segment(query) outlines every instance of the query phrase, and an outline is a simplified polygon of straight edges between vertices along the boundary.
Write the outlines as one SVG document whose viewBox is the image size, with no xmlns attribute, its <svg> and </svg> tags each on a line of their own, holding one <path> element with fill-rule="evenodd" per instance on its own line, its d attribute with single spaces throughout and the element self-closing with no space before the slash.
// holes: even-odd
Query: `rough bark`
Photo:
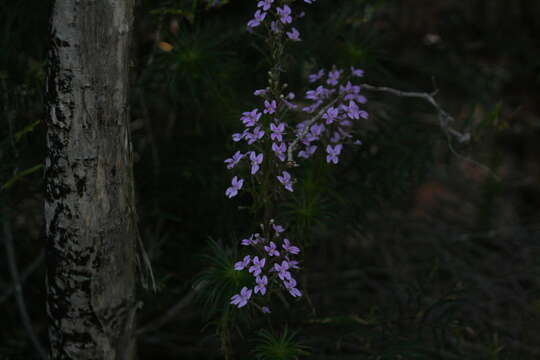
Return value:
<svg viewBox="0 0 540 360">
<path fill-rule="evenodd" d="M 56 0 L 51 18 L 51 32 L 52 44 L 49 57 L 47 143 L 45 216 L 47 240 L 47 305 L 51 359 L 130 359 L 133 355 L 132 333 L 134 328 L 136 252 L 137 233 L 134 206 L 131 141 L 128 126 L 128 55 L 130 31 L 132 23 L 133 0 Z"/>
</svg>

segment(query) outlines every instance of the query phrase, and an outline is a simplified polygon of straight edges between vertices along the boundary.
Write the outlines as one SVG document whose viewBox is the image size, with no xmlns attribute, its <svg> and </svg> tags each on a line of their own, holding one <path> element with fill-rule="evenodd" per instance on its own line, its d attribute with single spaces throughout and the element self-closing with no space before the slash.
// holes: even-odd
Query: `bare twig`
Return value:
<svg viewBox="0 0 540 360">
<path fill-rule="evenodd" d="M 449 114 L 438 104 L 434 98 L 438 91 L 437 90 L 430 94 L 423 92 L 407 92 L 387 87 L 378 87 L 368 84 L 361 84 L 362 88 L 370 91 L 383 92 L 389 93 L 401 97 L 417 98 L 425 100 L 435 108 L 439 115 L 439 120 L 441 128 L 446 132 L 454 136 L 462 143 L 470 141 L 470 133 L 462 133 L 452 128 L 449 124 L 456 120 Z"/>
<path fill-rule="evenodd" d="M 6 215 L 3 219 L 4 242 L 6 250 L 7 261 L 9 269 L 14 285 L 17 306 L 25 329 L 35 349 L 43 360 L 47 360 L 48 358 L 47 354 L 36 335 L 33 329 L 32 325 L 25 302 L 20 278 L 17 266 L 15 252 L 13 242 L 13 236 L 10 223 Z M 7 214 L 5 206 L 2 213 Z"/>
<path fill-rule="evenodd" d="M 157 320 L 153 321 L 146 325 L 140 328 L 136 331 L 136 335 L 140 335 L 146 333 L 157 330 L 166 324 L 171 321 L 186 307 L 192 302 L 196 294 L 202 290 L 206 286 L 206 282 L 201 282 L 196 286 L 191 289 L 184 297 L 161 316 Z"/>
<path fill-rule="evenodd" d="M 38 256 L 22 273 L 20 277 L 21 287 L 26 280 L 35 270 L 39 268 L 43 261 L 45 256 L 45 252 L 43 250 Z M 15 286 L 11 286 L 5 291 L 0 298 L 0 305 L 9 299 L 16 291 Z"/>
<path fill-rule="evenodd" d="M 323 116 L 329 108 L 333 106 L 337 102 L 341 99 L 341 96 L 337 96 L 337 97 L 322 109 L 318 112 L 316 116 L 309 120 L 303 130 L 288 147 L 287 156 L 287 161 L 290 166 L 296 166 L 296 162 L 294 161 L 293 152 L 297 146 L 299 142 L 306 136 L 311 126 Z"/>
<path fill-rule="evenodd" d="M 140 233 L 137 226 L 137 249 L 138 247 L 137 264 L 140 272 L 141 278 L 141 282 L 144 289 L 149 289 L 148 282 L 148 278 L 150 281 L 151 287 L 154 293 L 158 292 L 153 271 L 152 265 L 143 243 Z"/>
<path fill-rule="evenodd" d="M 389 93 L 401 97 L 417 98 L 425 100 L 434 107 L 438 114 L 439 120 L 439 124 L 441 128 L 447 136 L 448 146 L 451 152 L 456 156 L 463 160 L 473 164 L 481 168 L 491 175 L 491 176 L 497 180 L 501 180 L 489 167 L 463 155 L 456 151 L 451 141 L 451 137 L 455 137 L 460 143 L 464 143 L 470 141 L 471 137 L 470 133 L 461 133 L 449 125 L 456 120 L 438 104 L 434 97 L 437 93 L 437 90 L 432 93 L 418 92 L 407 92 L 388 87 L 379 87 L 368 84 L 361 84 L 361 87 L 369 91 L 382 92 Z"/>
</svg>

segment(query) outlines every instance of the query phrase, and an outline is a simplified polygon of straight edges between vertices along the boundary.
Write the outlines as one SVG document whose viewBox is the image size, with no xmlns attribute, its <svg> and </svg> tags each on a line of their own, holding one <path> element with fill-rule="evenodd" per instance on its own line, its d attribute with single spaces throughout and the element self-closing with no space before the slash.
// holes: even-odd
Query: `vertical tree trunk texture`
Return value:
<svg viewBox="0 0 540 360">
<path fill-rule="evenodd" d="M 135 309 L 134 302 L 137 230 L 135 221 L 131 142 L 128 126 L 128 55 L 130 32 L 132 24 L 133 0 L 55 0 L 51 23 L 52 44 L 49 59 L 49 75 L 47 83 L 48 105 L 45 214 L 47 241 L 47 298 L 51 359 L 131 359 L 133 346 L 132 336 Z"/>
</svg>

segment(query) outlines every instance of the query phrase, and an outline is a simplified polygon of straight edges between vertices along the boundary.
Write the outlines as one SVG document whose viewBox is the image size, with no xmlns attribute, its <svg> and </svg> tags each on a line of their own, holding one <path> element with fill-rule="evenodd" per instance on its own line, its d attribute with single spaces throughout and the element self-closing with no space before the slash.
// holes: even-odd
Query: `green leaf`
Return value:
<svg viewBox="0 0 540 360">
<path fill-rule="evenodd" d="M 15 135 L 15 140 L 16 142 L 20 141 L 21 138 L 28 133 L 32 132 L 35 128 L 37 126 L 43 121 L 40 120 L 36 120 L 23 128 L 22 130 L 18 131 Z"/>
<path fill-rule="evenodd" d="M 13 186 L 16 182 L 20 180 L 26 176 L 31 174 L 43 168 L 43 164 L 40 164 L 20 172 L 16 174 L 3 185 L 0 189 L 1 190 L 6 190 Z"/>
</svg>

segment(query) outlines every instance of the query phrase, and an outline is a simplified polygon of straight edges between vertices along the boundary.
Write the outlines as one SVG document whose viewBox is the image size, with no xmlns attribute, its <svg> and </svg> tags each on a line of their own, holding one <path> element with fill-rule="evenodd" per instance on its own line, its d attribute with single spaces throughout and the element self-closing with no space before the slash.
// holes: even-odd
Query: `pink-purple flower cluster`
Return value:
<svg viewBox="0 0 540 360">
<path fill-rule="evenodd" d="M 253 149 L 243 153 L 239 151 L 224 161 L 228 170 L 236 169 L 241 163 L 247 165 L 251 176 L 263 175 L 262 168 L 266 161 L 266 170 L 274 172 L 275 181 L 282 184 L 282 189 L 293 192 L 294 177 L 287 171 L 286 157 L 288 146 L 286 139 L 288 126 L 286 122 L 281 120 L 284 116 L 291 104 L 288 99 L 293 100 L 294 94 L 290 93 L 277 98 L 272 98 L 268 89 L 254 91 L 256 95 L 263 97 L 263 109 L 254 109 L 243 113 L 240 120 L 244 127 L 243 132 L 232 134 L 233 142 L 244 142 Z M 231 198 L 237 195 L 243 184 L 243 179 L 235 177 L 230 186 L 226 191 L 226 195 Z"/>
<path fill-rule="evenodd" d="M 238 151 L 230 158 L 225 160 L 228 169 L 234 169 L 244 158 L 250 164 L 250 175 L 261 174 L 260 170 L 264 161 L 278 163 L 278 165 L 266 167 L 275 173 L 274 177 L 282 186 L 284 190 L 292 192 L 295 180 L 286 168 L 291 165 L 287 160 L 293 161 L 292 155 L 295 150 L 298 158 L 307 159 L 313 156 L 321 145 L 325 149 L 327 162 L 337 164 L 343 148 L 343 144 L 352 142 L 353 121 L 367 118 L 369 114 L 358 106 L 367 102 L 366 98 L 360 93 L 361 87 L 353 84 L 352 79 L 363 76 L 363 70 L 352 68 L 347 72 L 334 66 L 330 71 L 322 69 L 308 77 L 309 82 L 318 86 L 306 92 L 305 97 L 310 103 L 306 106 L 300 106 L 292 102 L 295 98 L 295 94 L 290 92 L 286 95 L 269 88 L 256 90 L 254 94 L 263 98 L 263 108 L 244 112 L 240 119 L 244 126 L 244 131 L 231 135 L 234 142 L 244 141 L 256 149 L 242 153 Z M 295 15 L 289 5 L 292 1 L 284 0 L 258 0 L 255 15 L 248 23 L 248 28 L 253 29 L 264 23 L 272 36 L 277 37 L 278 41 L 289 40 L 300 41 L 300 32 L 291 25 L 294 17 L 302 17 L 303 13 Z M 309 117 L 292 128 L 283 120 L 289 110 L 304 112 Z M 243 185 L 243 179 L 235 177 L 225 194 L 230 198 L 236 196 Z M 311 4 L 316 0 L 304 0 L 305 3 Z M 273 154 L 264 152 L 269 148 Z"/>
<path fill-rule="evenodd" d="M 354 120 L 367 119 L 368 113 L 359 107 L 367 101 L 361 93 L 361 87 L 353 83 L 354 78 L 363 77 L 363 71 L 352 67 L 347 71 L 333 67 L 330 71 L 322 69 L 307 78 L 315 87 L 306 91 L 305 95 L 308 105 L 301 106 L 293 102 L 296 97 L 294 93 L 281 94 L 273 88 L 268 87 L 264 89 L 256 90 L 254 94 L 262 98 L 262 106 L 243 113 L 240 120 L 244 126 L 243 131 L 231 135 L 234 142 L 244 142 L 253 149 L 243 153 L 238 150 L 231 158 L 224 160 L 228 170 L 234 169 L 243 162 L 248 165 L 250 175 L 261 178 L 268 171 L 273 173 L 272 177 L 282 190 L 293 192 L 295 180 L 289 169 L 296 161 L 291 157 L 295 156 L 299 159 L 310 159 L 321 147 L 326 154 L 326 162 L 333 164 L 338 164 L 345 143 L 361 143 L 357 140 L 353 141 Z M 282 41 L 286 39 L 300 40 L 298 29 L 291 27 L 294 16 L 288 0 L 259 0 L 257 4 L 257 9 L 253 18 L 248 23 L 248 28 L 254 28 L 264 23 L 270 31 L 270 36 L 275 36 Z M 235 175 L 225 194 L 230 198 L 238 195 L 245 181 Z M 305 119 L 293 126 L 284 121 L 290 111 L 300 112 Z M 311 4 L 315 1 L 304 0 L 305 3 Z M 304 16 L 300 13 L 296 17 Z"/>
<path fill-rule="evenodd" d="M 319 148 L 323 149 L 328 164 L 338 164 L 345 144 L 360 142 L 354 139 L 354 122 L 368 117 L 367 112 L 360 107 L 368 101 L 361 93 L 361 87 L 354 83 L 355 78 L 363 77 L 363 71 L 352 67 L 348 70 L 333 67 L 329 71 L 322 69 L 308 76 L 309 83 L 313 84 L 313 88 L 306 91 L 304 99 L 295 104 L 296 95 L 292 92 L 282 93 L 286 86 L 281 86 L 278 80 L 281 69 L 276 65 L 269 73 L 269 86 L 255 91 L 254 95 L 261 98 L 261 104 L 256 108 L 242 113 L 240 119 L 243 129 L 232 135 L 232 141 L 243 145 L 246 150 L 238 151 L 224 161 L 227 169 L 251 175 L 253 181 L 249 181 L 250 186 L 261 185 L 267 192 L 260 192 L 268 204 L 288 192 L 294 192 L 295 179 L 290 169 L 297 165 L 297 159 L 308 159 L 315 155 Z M 265 295 L 273 290 L 284 289 L 293 297 L 302 296 L 292 272 L 300 267 L 294 257 L 300 253 L 300 248 L 282 236 L 283 227 L 266 218 L 267 229 L 263 229 L 263 235 L 256 233 L 242 240 L 241 244 L 254 251 L 233 265 L 236 271 L 248 271 L 254 278 L 252 287 L 243 287 L 229 302 L 239 308 L 246 306 L 257 295 Z M 248 23 L 250 31 L 263 24 L 273 41 L 268 42 L 278 47 L 289 41 L 301 41 L 300 33 L 292 24 L 295 18 L 303 17 L 303 13 L 295 14 L 290 6 L 292 0 L 258 0 L 256 13 Z M 231 184 L 224 193 L 230 198 L 237 196 L 244 186 L 244 179 L 237 175 L 232 178 Z M 265 314 L 271 311 L 266 307 L 259 307 Z M 290 119 L 302 119 L 293 125 Z M 315 0 L 302 0 L 311 5 Z"/>
<path fill-rule="evenodd" d="M 267 233 L 268 238 L 263 237 L 258 233 L 253 234 L 241 241 L 241 245 L 251 247 L 257 255 L 247 255 L 241 260 L 234 264 L 234 269 L 238 271 L 247 270 L 254 278 L 255 286 L 251 288 L 243 287 L 239 293 L 231 297 L 230 303 L 240 308 L 245 306 L 252 299 L 252 295 L 266 295 L 269 287 L 273 287 L 274 289 L 283 288 L 293 297 L 301 297 L 302 293 L 297 287 L 297 282 L 293 276 L 292 271 L 299 268 L 299 262 L 292 257 L 300 253 L 300 248 L 291 243 L 289 240 L 282 235 L 285 230 L 282 226 L 272 222 L 270 231 Z M 267 308 L 262 310 L 265 312 L 270 312 Z"/>
<path fill-rule="evenodd" d="M 305 14 L 301 13 L 295 15 L 286 1 L 274 0 L 261 0 L 257 2 L 257 9 L 253 16 L 253 18 L 248 21 L 247 25 L 251 32 L 256 27 L 264 24 L 275 35 L 283 35 L 292 41 L 301 41 L 300 33 L 292 24 L 295 17 L 300 18 Z M 305 3 L 312 4 L 316 0 L 304 0 Z"/>
<path fill-rule="evenodd" d="M 361 93 L 361 86 L 352 84 L 353 78 L 363 76 L 363 71 L 352 67 L 345 78 L 345 71 L 335 68 L 328 72 L 324 68 L 309 76 L 309 81 L 315 84 L 316 88 L 305 91 L 305 99 L 312 103 L 303 107 L 291 102 L 295 99 L 294 93 L 282 94 L 278 99 L 272 98 L 268 88 L 255 91 L 255 94 L 263 98 L 263 109 L 254 109 L 243 113 L 240 120 L 244 126 L 244 131 L 232 135 L 233 142 L 243 141 L 255 149 L 243 153 L 238 151 L 225 161 L 227 169 L 233 169 L 245 159 L 252 176 L 259 174 L 265 160 L 269 162 L 267 169 L 275 172 L 275 178 L 285 191 L 293 192 L 295 179 L 288 170 L 287 155 L 290 147 L 294 145 L 295 155 L 300 159 L 309 159 L 322 147 L 326 154 L 326 162 L 333 164 L 338 164 L 344 145 L 348 143 L 360 144 L 353 137 L 354 121 L 368 118 L 368 113 L 360 107 L 368 101 Z M 306 119 L 300 122 L 293 128 L 283 119 L 291 109 L 308 115 Z M 243 185 L 243 179 L 234 177 L 230 186 L 225 192 L 230 199 L 238 194 Z M 268 147 L 272 151 L 268 153 L 264 152 Z"/>
<path fill-rule="evenodd" d="M 357 141 L 352 141 L 353 137 L 354 120 L 367 119 L 369 114 L 359 106 L 368 100 L 361 93 L 361 86 L 353 84 L 352 79 L 363 76 L 363 70 L 352 68 L 345 79 L 344 75 L 345 71 L 334 67 L 329 71 L 322 69 L 308 76 L 309 82 L 318 86 L 314 89 L 306 90 L 305 99 L 311 101 L 310 105 L 304 106 L 301 110 L 309 115 L 318 112 L 318 115 L 300 122 L 296 127 L 296 135 L 300 140 L 303 147 L 296 156 L 306 159 L 314 155 L 318 147 L 317 141 L 327 142 L 326 148 L 326 161 L 337 165 L 344 143 L 361 143 Z"/>
</svg>

